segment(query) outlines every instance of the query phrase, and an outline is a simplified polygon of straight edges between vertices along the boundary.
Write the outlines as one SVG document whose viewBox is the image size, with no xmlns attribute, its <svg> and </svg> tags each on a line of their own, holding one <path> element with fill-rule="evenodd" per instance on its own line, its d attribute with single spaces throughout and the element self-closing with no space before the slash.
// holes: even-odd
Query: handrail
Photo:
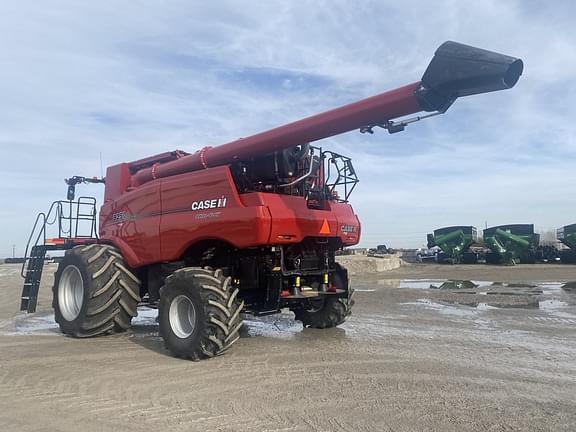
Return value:
<svg viewBox="0 0 576 432">
<path fill-rule="evenodd" d="M 46 241 L 46 225 L 51 225 L 56 222 L 56 218 L 60 221 L 59 215 L 61 214 L 61 201 L 54 201 L 51 205 L 47 214 L 40 212 L 37 216 L 32 230 L 28 239 L 27 244 L 25 250 L 24 259 L 21 270 L 21 276 L 25 278 L 25 273 L 28 255 L 28 252 L 31 251 L 30 245 L 33 237 L 38 225 L 38 223 L 42 218 L 42 227 L 38 233 L 34 242 L 34 246 L 33 247 L 37 245 L 42 235 L 43 237 L 43 245 Z M 48 222 L 54 208 L 56 208 L 56 211 L 54 215 L 54 219 L 52 222 Z"/>
<path fill-rule="evenodd" d="M 87 238 L 98 238 L 96 227 L 96 199 L 92 197 L 81 197 L 76 201 L 54 201 L 51 205 L 47 213 L 41 212 L 37 215 L 36 219 L 26 245 L 23 264 L 21 270 L 21 276 L 25 278 L 29 256 L 33 248 L 38 245 L 41 240 L 44 246 L 46 242 L 47 226 L 52 225 L 58 222 L 58 238 L 73 238 L 78 238 L 78 220 L 90 220 L 91 223 L 89 236 L 80 236 Z M 90 206 L 90 213 L 85 214 L 80 213 L 80 206 Z M 64 215 L 64 203 L 69 206 L 69 215 Z M 73 206 L 76 207 L 75 216 L 72 215 Z M 63 220 L 69 221 L 67 226 L 63 226 Z M 38 230 L 39 223 L 42 227 Z"/>
<path fill-rule="evenodd" d="M 344 199 L 339 199 L 340 201 L 347 202 L 351 194 L 359 181 L 355 171 L 353 167 L 351 159 L 347 157 L 331 151 L 324 151 L 322 154 L 324 158 L 328 154 L 328 160 L 325 178 L 325 184 L 331 193 L 335 190 L 337 186 L 344 186 Z M 336 179 L 331 182 L 333 173 L 332 168 L 332 164 L 334 167 L 335 175 Z"/>
</svg>

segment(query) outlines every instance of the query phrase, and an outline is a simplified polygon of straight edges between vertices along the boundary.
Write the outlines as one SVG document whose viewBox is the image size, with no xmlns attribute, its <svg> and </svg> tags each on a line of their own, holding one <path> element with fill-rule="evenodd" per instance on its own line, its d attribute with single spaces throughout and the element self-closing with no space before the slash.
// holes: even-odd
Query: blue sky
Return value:
<svg viewBox="0 0 576 432">
<path fill-rule="evenodd" d="M 404 133 L 389 136 L 384 130 L 370 137 L 354 132 L 322 141 L 323 146 L 353 157 L 361 182 L 351 200 L 363 223 L 363 245 L 420 246 L 425 242 L 425 234 L 435 228 L 455 224 L 535 223 L 541 231 L 576 222 L 575 188 L 576 132 L 576 33 L 573 29 L 576 11 L 571 2 L 507 1 L 286 1 L 105 1 L 94 2 L 21 0 L 0 5 L 0 147 L 3 153 L 0 174 L 0 256 L 10 256 L 13 243 L 21 254 L 36 212 L 47 209 L 53 200 L 65 198 L 64 176 L 100 174 L 100 151 L 105 166 L 179 148 L 191 152 L 207 145 L 215 145 L 418 80 L 439 44 L 450 39 L 524 58 L 526 72 L 513 90 L 461 99 L 444 116 L 410 126 Z M 101 195 L 101 186 L 85 186 L 81 192 Z"/>
</svg>

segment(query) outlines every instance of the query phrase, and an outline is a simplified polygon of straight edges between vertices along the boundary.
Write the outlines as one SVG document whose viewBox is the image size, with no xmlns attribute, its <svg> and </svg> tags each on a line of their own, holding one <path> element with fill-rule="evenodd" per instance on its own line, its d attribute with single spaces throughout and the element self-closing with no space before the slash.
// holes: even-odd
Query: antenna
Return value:
<svg viewBox="0 0 576 432">
<path fill-rule="evenodd" d="M 103 174 L 103 167 L 102 156 L 102 152 L 99 152 L 100 166 L 100 175 L 101 173 L 100 177 L 102 178 L 104 177 Z"/>
</svg>

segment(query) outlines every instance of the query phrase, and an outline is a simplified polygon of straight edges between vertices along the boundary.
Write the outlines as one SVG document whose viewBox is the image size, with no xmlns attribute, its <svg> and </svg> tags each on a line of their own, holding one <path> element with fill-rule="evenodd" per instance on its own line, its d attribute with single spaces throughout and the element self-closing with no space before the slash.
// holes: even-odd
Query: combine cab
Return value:
<svg viewBox="0 0 576 432">
<path fill-rule="evenodd" d="M 534 224 L 514 224 L 491 227 L 484 230 L 483 235 L 485 246 L 489 248 L 490 252 L 486 254 L 486 263 L 491 264 L 513 265 L 521 263 L 530 264 L 536 262 L 536 252 L 539 245 L 540 235 L 534 233 Z"/>
<path fill-rule="evenodd" d="M 238 340 L 243 314 L 272 314 L 288 307 L 305 326 L 324 329 L 342 324 L 352 312 L 352 294 L 347 271 L 335 261 L 335 253 L 360 241 L 360 223 L 348 200 L 358 181 L 351 159 L 311 143 L 353 130 L 372 134 L 377 127 L 395 134 L 418 120 L 443 113 L 460 97 L 514 87 L 522 72 L 522 60 L 448 41 L 439 48 L 420 81 L 304 119 L 215 147 L 205 147 L 194 153 L 174 151 L 108 167 L 105 179 L 70 178 L 68 201 L 57 201 L 47 215 L 41 214 L 29 243 L 30 255 L 23 270 L 26 279 L 22 296 L 22 310 L 34 312 L 45 251 L 55 249 L 67 251 L 56 272 L 53 293 L 54 314 L 62 332 L 73 337 L 95 336 L 128 330 L 140 304 L 159 308 L 159 329 L 168 350 L 175 356 L 197 360 L 222 354 Z M 96 204 L 92 199 L 74 199 L 74 186 L 86 182 L 106 183 L 96 232 Z M 58 223 L 57 236 L 51 239 L 46 235 L 49 223 Z M 90 227 L 89 233 L 79 233 L 76 227 L 85 223 Z M 403 117 L 424 111 L 430 114 L 408 118 Z"/>
<path fill-rule="evenodd" d="M 473 263 L 477 262 L 477 257 L 475 253 L 468 251 L 469 247 L 477 241 L 477 231 L 475 227 L 471 226 L 452 226 L 434 230 L 433 234 L 427 234 L 428 248 L 439 247 L 442 251 L 438 256 L 438 263 L 444 263 L 457 264 L 465 262 L 468 263 Z"/>
</svg>

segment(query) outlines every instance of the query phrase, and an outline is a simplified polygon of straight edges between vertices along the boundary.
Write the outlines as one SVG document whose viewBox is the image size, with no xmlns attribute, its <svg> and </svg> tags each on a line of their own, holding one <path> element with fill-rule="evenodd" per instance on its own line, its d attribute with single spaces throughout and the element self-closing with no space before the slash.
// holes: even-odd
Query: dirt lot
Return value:
<svg viewBox="0 0 576 432">
<path fill-rule="evenodd" d="M 245 334 L 229 354 L 209 361 L 195 363 L 168 357 L 157 334 L 154 311 L 144 309 L 128 334 L 78 341 L 59 334 L 50 311 L 53 266 L 45 273 L 38 313 L 29 317 L 18 313 L 21 280 L 17 276 L 18 266 L 0 265 L 0 423 L 1 431 L 165 431 L 408 431 L 425 430 L 448 431 L 576 431 L 576 292 L 560 282 L 576 280 L 576 266 L 543 265 L 510 267 L 413 265 L 384 273 L 355 275 L 356 301 L 353 317 L 340 328 L 324 331 L 303 329 L 289 313 L 264 319 L 248 319 Z M 442 285 L 443 279 L 471 279 L 477 283 Z M 489 282 L 529 282 L 496 285 Z"/>
</svg>

